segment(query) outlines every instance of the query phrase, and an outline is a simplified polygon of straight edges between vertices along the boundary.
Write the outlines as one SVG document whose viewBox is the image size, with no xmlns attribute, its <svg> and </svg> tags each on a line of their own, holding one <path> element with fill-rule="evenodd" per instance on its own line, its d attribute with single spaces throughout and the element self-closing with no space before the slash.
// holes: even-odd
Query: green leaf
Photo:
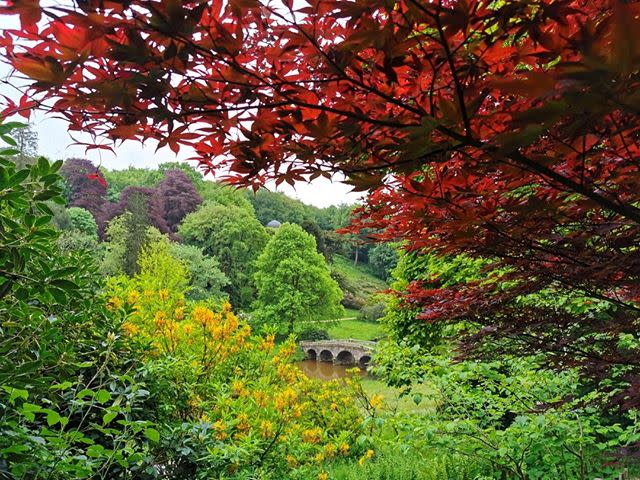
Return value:
<svg viewBox="0 0 640 480">
<path fill-rule="evenodd" d="M 13 156 L 17 155 L 21 153 L 20 151 L 14 148 L 8 148 L 4 149 L 1 149 L 0 151 L 0 155 L 5 156 Z"/>
<path fill-rule="evenodd" d="M 52 426 L 60 422 L 61 418 L 61 416 L 56 412 L 52 410 L 46 409 L 46 418 L 48 426 Z"/>
<path fill-rule="evenodd" d="M 30 171 L 28 169 L 24 169 L 15 173 L 9 180 L 7 185 L 8 187 L 12 187 L 19 184 L 25 180 L 29 175 Z"/>
<path fill-rule="evenodd" d="M 116 418 L 118 414 L 115 412 L 108 412 L 104 414 L 102 419 L 103 425 L 107 425 Z"/>
<path fill-rule="evenodd" d="M 28 398 L 29 394 L 27 390 L 19 389 L 8 386 L 3 385 L 2 388 L 4 390 L 10 395 L 9 402 L 13 404 L 17 398 L 21 398 L 26 401 Z"/>
<path fill-rule="evenodd" d="M 74 290 L 78 288 L 78 285 L 73 282 L 69 280 L 63 279 L 55 279 L 50 282 L 50 284 L 58 288 L 65 290 Z"/>
<path fill-rule="evenodd" d="M 50 165 L 48 161 L 45 157 L 39 157 L 37 163 L 38 168 L 41 174 L 41 175 L 45 175 L 49 173 Z"/>
<path fill-rule="evenodd" d="M 56 288 L 49 288 L 48 291 L 52 296 L 55 300 L 57 302 L 60 304 L 65 304 L 67 300 L 66 295 L 64 291 Z"/>
<path fill-rule="evenodd" d="M 105 449 L 102 445 L 97 444 L 89 446 L 86 451 L 86 455 L 93 458 L 97 458 L 101 457 Z"/>
<path fill-rule="evenodd" d="M 17 147 L 17 143 L 14 139 L 9 136 L 5 135 L 0 135 L 0 139 L 1 137 L 3 141 L 10 145 L 15 146 Z"/>
<path fill-rule="evenodd" d="M 66 390 L 73 386 L 73 383 L 69 381 L 65 381 L 65 382 L 55 384 L 50 387 L 50 389 L 55 390 Z"/>
<path fill-rule="evenodd" d="M 83 389 L 76 394 L 76 398 L 81 399 L 82 399 L 85 397 L 92 397 L 95 395 L 93 391 L 89 389 Z"/>
<path fill-rule="evenodd" d="M 107 402 L 111 399 L 111 393 L 104 389 L 100 389 L 95 395 L 95 398 L 98 403 L 103 404 Z"/>
<path fill-rule="evenodd" d="M 160 439 L 160 435 L 158 431 L 156 429 L 152 428 L 147 428 L 144 433 L 147 438 L 152 441 L 157 443 Z"/>
<path fill-rule="evenodd" d="M 30 448 L 23 444 L 21 445 L 13 445 L 4 449 L 0 450 L 0 454 L 4 455 L 7 454 L 16 453 L 20 453 L 30 450 L 28 449 Z"/>
<path fill-rule="evenodd" d="M 61 160 L 57 160 L 51 165 L 50 170 L 53 173 L 57 172 L 62 166 L 63 165 L 63 161 Z"/>
</svg>

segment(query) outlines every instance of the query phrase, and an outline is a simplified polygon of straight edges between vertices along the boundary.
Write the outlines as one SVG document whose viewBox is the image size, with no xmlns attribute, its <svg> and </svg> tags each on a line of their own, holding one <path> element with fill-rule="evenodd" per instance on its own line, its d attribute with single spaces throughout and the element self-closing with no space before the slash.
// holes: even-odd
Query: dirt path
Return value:
<svg viewBox="0 0 640 480">
<path fill-rule="evenodd" d="M 334 319 L 315 321 L 311 321 L 299 322 L 304 324 L 309 323 L 328 323 L 344 321 L 349 320 L 355 320 L 358 318 L 356 317 L 343 317 L 345 318 Z"/>
</svg>

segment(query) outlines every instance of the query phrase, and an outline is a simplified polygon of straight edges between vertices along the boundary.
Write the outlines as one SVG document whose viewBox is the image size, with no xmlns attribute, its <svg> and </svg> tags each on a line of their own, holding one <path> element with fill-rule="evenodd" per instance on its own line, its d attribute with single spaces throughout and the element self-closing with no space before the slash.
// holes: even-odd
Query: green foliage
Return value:
<svg viewBox="0 0 640 480">
<path fill-rule="evenodd" d="M 110 201 L 117 201 L 122 190 L 129 186 L 133 186 L 153 188 L 162 180 L 164 173 L 162 170 L 131 167 L 127 169 L 121 170 L 111 170 L 101 169 L 108 186 L 107 194 Z"/>
<path fill-rule="evenodd" d="M 203 181 L 196 185 L 198 192 L 205 202 L 214 203 L 221 205 L 238 207 L 254 214 L 254 209 L 252 205 L 244 191 L 217 182 L 209 181 Z"/>
<path fill-rule="evenodd" d="M 17 170 L 10 156 L 17 154 L 15 149 L 7 148 L 0 151 L 0 299 L 11 294 L 17 301 L 21 301 L 42 296 L 43 301 L 63 301 L 68 294 L 67 286 L 73 287 L 66 278 L 67 273 L 56 259 L 52 259 L 51 241 L 55 239 L 57 235 L 51 224 L 53 213 L 45 202 L 49 200 L 63 204 L 61 181 L 56 173 L 62 165 L 62 161 L 51 164 L 45 159 L 41 157 L 36 164 Z M 5 136 L 16 125 L 8 124 L 1 124 L 0 133 Z"/>
<path fill-rule="evenodd" d="M 129 215 L 125 216 L 125 235 L 124 240 L 125 248 L 123 258 L 123 268 L 126 274 L 132 275 L 138 271 L 138 258 L 143 247 L 146 242 L 146 234 L 150 224 L 149 215 L 147 211 L 147 200 L 141 193 L 136 193 L 130 196 L 128 204 L 128 209 Z"/>
<path fill-rule="evenodd" d="M 304 231 L 300 226 L 292 224 L 283 224 L 271 239 L 256 262 L 257 270 L 255 276 L 257 291 L 254 316 L 258 323 L 277 326 L 279 333 L 288 334 L 300 331 L 305 328 L 301 322 L 308 322 L 333 319 L 342 315 L 343 310 L 340 304 L 343 295 L 337 283 L 332 279 L 324 258 L 316 249 L 315 239 Z"/>
<path fill-rule="evenodd" d="M 293 199 L 280 192 L 272 192 L 263 188 L 255 192 L 247 191 L 247 195 L 255 210 L 256 216 L 261 223 L 265 225 L 272 220 L 276 220 L 282 223 L 294 223 L 300 225 L 306 220 L 308 216 L 304 204 L 298 200 Z"/>
<path fill-rule="evenodd" d="M 181 260 L 174 258 L 171 254 L 171 247 L 167 239 L 163 238 L 161 239 L 147 243 L 142 247 L 138 263 L 139 268 L 139 272 L 136 276 L 136 281 L 139 283 L 141 290 L 162 290 L 182 292 L 187 290 L 190 280 L 189 272 L 186 266 Z"/>
<path fill-rule="evenodd" d="M 383 295 L 374 295 L 369 298 L 367 302 L 361 309 L 358 313 L 358 319 L 369 322 L 377 322 L 385 316 L 386 310 L 386 297 Z"/>
<path fill-rule="evenodd" d="M 176 243 L 171 243 L 170 250 L 171 255 L 182 262 L 188 269 L 190 276 L 190 287 L 187 293 L 187 297 L 192 300 L 203 300 L 211 298 L 220 298 L 225 297 L 224 288 L 228 285 L 229 281 L 226 276 L 220 269 L 218 260 L 214 257 L 209 256 L 205 256 L 200 248 L 195 246 Z"/>
<path fill-rule="evenodd" d="M 82 233 L 76 230 L 68 230 L 61 232 L 57 242 L 61 252 L 81 251 L 92 252 L 92 256 L 99 258 L 103 256 L 105 250 L 103 244 L 99 244 L 97 240 L 94 236 Z"/>
<path fill-rule="evenodd" d="M 405 292 L 408 285 L 413 281 L 430 282 L 437 281 L 441 287 L 447 287 L 483 279 L 482 268 L 488 263 L 480 259 L 472 259 L 463 255 L 452 257 L 442 257 L 430 254 L 424 255 L 413 252 L 401 252 L 399 262 L 393 273 L 394 281 L 391 285 L 391 289 L 401 294 Z M 397 342 L 404 341 L 410 344 L 428 348 L 439 344 L 442 339 L 444 326 L 440 323 L 436 324 L 420 321 L 417 317 L 421 312 L 421 308 L 408 305 L 397 294 L 389 297 L 386 315 L 382 321 L 391 337 Z"/>
<path fill-rule="evenodd" d="M 403 450 L 396 448 L 389 447 L 375 452 L 374 456 L 361 464 L 350 462 L 338 463 L 329 470 L 331 480 L 471 480 L 491 480 L 495 477 L 483 474 L 487 471 L 474 462 L 469 462 L 467 458 L 461 455 L 450 454 L 432 455 L 425 455 L 424 452 L 412 450 Z"/>
<path fill-rule="evenodd" d="M 379 244 L 370 249 L 369 254 L 369 265 L 373 273 L 379 278 L 388 281 L 391 276 L 393 271 L 397 265 L 398 261 L 398 254 L 397 249 L 390 245 L 385 243 L 386 244 Z"/>
<path fill-rule="evenodd" d="M 91 252 L 98 258 L 102 256 L 104 249 L 102 245 L 98 243 L 97 225 L 93 216 L 88 210 L 77 207 L 73 207 L 66 209 L 52 207 L 54 214 L 53 223 L 62 230 L 57 241 L 59 247 L 63 252 L 78 251 L 84 251 Z"/>
<path fill-rule="evenodd" d="M 609 418 L 602 411 L 590 406 L 575 372 L 570 370 L 560 372 L 544 370 L 539 359 L 506 357 L 499 361 L 474 362 L 470 361 L 455 363 L 445 356 L 424 355 L 404 345 L 388 346 L 377 355 L 374 372 L 393 384 L 404 385 L 424 381 L 428 382 L 437 408 L 426 410 L 423 415 L 388 418 L 401 439 L 400 448 L 412 448 L 438 455 L 456 451 L 492 473 L 491 478 L 542 479 L 589 479 L 599 476 L 611 479 L 626 466 L 624 462 L 610 463 L 615 448 L 624 448 L 640 439 L 637 413 L 631 412 L 627 417 Z M 418 404 L 423 401 L 423 396 L 417 393 L 413 399 Z"/>
<path fill-rule="evenodd" d="M 187 216 L 179 228 L 179 233 L 185 243 L 200 247 L 206 255 L 216 257 L 220 264 L 220 270 L 226 275 L 230 282 L 225 288 L 233 305 L 242 308 L 248 307 L 253 299 L 253 275 L 255 271 L 255 261 L 267 242 L 268 236 L 264 228 L 248 210 L 230 205 L 224 206 L 217 204 L 209 203 Z"/>
<path fill-rule="evenodd" d="M 354 209 L 354 205 L 341 204 L 337 206 L 333 205 L 322 209 L 311 206 L 307 206 L 307 211 L 310 218 L 314 219 L 321 229 L 333 231 L 348 226 L 350 222 L 351 213 Z"/>
<path fill-rule="evenodd" d="M 152 425 L 136 416 L 148 393 L 135 376 L 132 344 L 113 333 L 119 328 L 119 322 L 108 316 L 103 302 L 96 298 L 95 265 L 86 253 L 63 253 L 56 247 L 57 232 L 50 227 L 52 212 L 43 202 L 50 199 L 61 202 L 61 178 L 55 173 L 61 163 L 51 165 L 42 158 L 33 166 L 17 171 L 10 157 L 16 152 L 6 148 L 0 154 L 0 256 L 2 267 L 0 274 L 0 433 L 0 477 L 20 479 L 45 478 L 55 480 L 90 478 L 123 478 L 123 472 L 142 478 L 151 465 L 147 464 L 148 440 L 144 434 Z M 2 135 L 10 130 L 11 124 L 0 125 Z"/>
<path fill-rule="evenodd" d="M 81 233 L 94 238 L 97 240 L 97 224 L 92 214 L 88 210 L 77 207 L 72 207 L 67 209 L 67 213 L 70 221 L 70 229 L 73 229 Z"/>
<path fill-rule="evenodd" d="M 110 221 L 107 227 L 106 234 L 107 242 L 103 243 L 105 251 L 100 268 L 101 272 L 104 276 L 112 276 L 121 275 L 126 273 L 127 241 L 133 236 L 129 229 L 133 221 L 129 218 L 133 215 L 128 211 Z M 147 226 L 140 238 L 136 242 L 140 248 L 147 243 L 160 240 L 163 236 L 155 227 Z"/>
</svg>

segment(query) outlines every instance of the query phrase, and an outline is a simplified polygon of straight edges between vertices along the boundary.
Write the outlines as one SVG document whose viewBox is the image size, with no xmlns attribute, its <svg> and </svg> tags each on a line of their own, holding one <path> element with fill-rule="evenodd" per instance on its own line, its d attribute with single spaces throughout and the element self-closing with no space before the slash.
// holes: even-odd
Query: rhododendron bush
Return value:
<svg viewBox="0 0 640 480">
<path fill-rule="evenodd" d="M 409 250 L 492 259 L 493 281 L 447 287 L 438 282 L 411 282 L 405 298 L 422 311 L 420 321 L 468 320 L 477 327 L 471 345 L 487 337 L 513 339 L 519 350 L 552 352 L 558 365 L 580 365 L 598 379 L 621 374 L 615 402 L 626 407 L 637 405 L 639 272 L 640 200 L 638 89 L 640 3 L 618 0 L 440 1 L 401 0 L 396 2 L 323 0 L 309 2 L 242 0 L 224 2 L 176 0 L 84 1 L 72 6 L 41 7 L 37 1 L 5 0 L 1 12 L 19 17 L 22 28 L 4 30 L 0 36 L 1 53 L 30 86 L 23 98 L 5 101 L 5 116 L 37 107 L 68 119 L 72 131 L 92 132 L 99 140 L 86 147 L 111 150 L 109 140 L 154 140 L 176 152 L 187 146 L 205 171 L 225 170 L 230 181 L 258 187 L 273 178 L 278 184 L 341 173 L 357 188 L 371 193 L 352 230 L 373 229 L 381 240 L 403 241 Z M 516 304 L 521 296 L 548 290 L 608 303 L 598 312 Z"/>
<path fill-rule="evenodd" d="M 161 468 L 171 472 L 170 478 L 182 478 L 186 475 L 228 475 L 232 478 L 240 478 L 249 473 L 261 472 L 269 478 L 287 472 L 288 478 L 307 478 L 321 471 L 324 463 L 333 459 L 359 453 L 365 447 L 354 445 L 361 434 L 362 417 L 348 387 L 337 381 L 322 383 L 308 379 L 291 361 L 297 347 L 293 340 L 276 346 L 273 334 L 255 335 L 249 326 L 235 315 L 226 301 L 220 305 L 184 302 L 188 283 L 186 269 L 179 261 L 163 259 L 168 253 L 162 241 L 144 248 L 140 261 L 141 272 L 133 277 L 114 277 L 108 281 L 107 305 L 113 313 L 123 316 L 122 334 L 147 347 L 149 383 L 152 387 L 149 402 L 159 404 L 158 412 L 162 445 L 159 449 Z"/>
</svg>

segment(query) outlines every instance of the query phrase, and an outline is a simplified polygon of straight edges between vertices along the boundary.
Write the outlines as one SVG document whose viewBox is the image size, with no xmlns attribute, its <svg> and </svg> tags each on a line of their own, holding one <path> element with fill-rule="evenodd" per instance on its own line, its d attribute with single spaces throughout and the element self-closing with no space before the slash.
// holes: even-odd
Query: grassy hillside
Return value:
<svg viewBox="0 0 640 480">
<path fill-rule="evenodd" d="M 355 267 L 353 262 L 345 257 L 339 255 L 335 255 L 331 264 L 332 276 L 337 280 L 345 294 L 345 299 L 344 303 L 345 307 L 358 309 L 362 307 L 372 295 L 388 288 L 387 284 L 369 272 L 366 264 L 361 264 Z"/>
</svg>

